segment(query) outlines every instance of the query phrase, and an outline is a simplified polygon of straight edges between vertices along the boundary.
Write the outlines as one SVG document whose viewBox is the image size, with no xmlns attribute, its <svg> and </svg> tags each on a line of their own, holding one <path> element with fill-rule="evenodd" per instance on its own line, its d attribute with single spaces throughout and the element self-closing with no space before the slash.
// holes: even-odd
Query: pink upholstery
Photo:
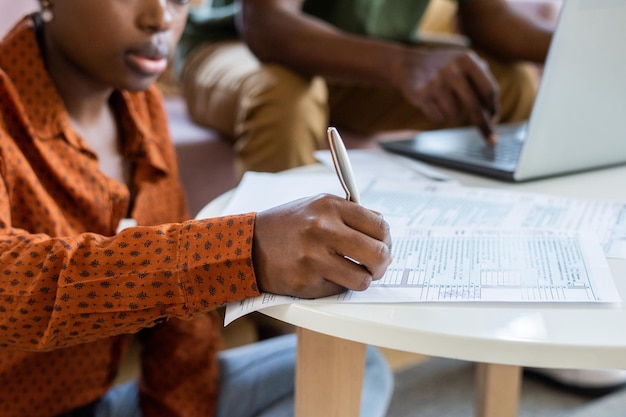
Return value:
<svg viewBox="0 0 626 417">
<path fill-rule="evenodd" d="M 32 11 L 38 10 L 39 6 L 36 0 L 0 0 L 0 38 L 4 36 L 7 31 L 11 28 L 14 23 L 26 14 Z"/>
<path fill-rule="evenodd" d="M 165 102 L 170 124 L 170 131 L 177 151 L 180 171 L 180 177 L 187 193 L 190 214 L 194 215 L 208 202 L 236 185 L 233 162 L 234 154 L 231 144 L 225 140 L 215 131 L 196 125 L 189 119 L 183 99 L 178 97 L 168 97 Z"/>
</svg>

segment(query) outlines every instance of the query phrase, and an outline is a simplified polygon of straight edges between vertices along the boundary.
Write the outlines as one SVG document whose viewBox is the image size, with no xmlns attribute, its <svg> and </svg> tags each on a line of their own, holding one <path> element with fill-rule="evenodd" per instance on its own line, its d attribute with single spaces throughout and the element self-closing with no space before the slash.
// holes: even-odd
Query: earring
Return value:
<svg viewBox="0 0 626 417">
<path fill-rule="evenodd" d="M 53 20 L 54 16 L 52 9 L 52 5 L 50 1 L 48 0 L 41 0 L 40 2 L 42 10 L 40 11 L 41 19 L 45 22 L 50 22 Z"/>
</svg>

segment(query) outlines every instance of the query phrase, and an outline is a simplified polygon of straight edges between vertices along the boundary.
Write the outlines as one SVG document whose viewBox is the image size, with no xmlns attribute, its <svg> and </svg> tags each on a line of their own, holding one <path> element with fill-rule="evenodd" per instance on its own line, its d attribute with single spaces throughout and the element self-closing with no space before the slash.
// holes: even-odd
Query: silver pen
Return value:
<svg viewBox="0 0 626 417">
<path fill-rule="evenodd" d="M 355 203 L 360 204 L 360 198 L 358 188 L 346 148 L 336 128 L 332 127 L 328 127 L 327 133 L 329 144 L 334 166 L 340 182 L 346 193 L 346 199 Z"/>
</svg>

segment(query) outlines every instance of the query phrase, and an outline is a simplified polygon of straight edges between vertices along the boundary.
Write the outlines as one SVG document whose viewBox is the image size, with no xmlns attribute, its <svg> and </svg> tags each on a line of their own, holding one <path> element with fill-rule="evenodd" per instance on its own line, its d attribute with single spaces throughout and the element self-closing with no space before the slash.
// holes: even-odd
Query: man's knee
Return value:
<svg viewBox="0 0 626 417">
<path fill-rule="evenodd" d="M 195 122 L 215 129 L 229 136 L 233 135 L 233 129 L 235 113 L 239 105 L 239 91 L 242 81 L 259 70 L 261 65 L 256 58 L 242 42 L 233 40 L 210 43 L 199 47 L 186 57 L 181 76 L 181 86 L 190 116 Z"/>
<path fill-rule="evenodd" d="M 307 78 L 277 65 L 264 65 L 261 71 L 246 79 L 242 87 L 242 93 L 235 125 L 236 150 L 242 161 L 241 170 L 278 171 L 315 162 L 313 152 L 320 148 L 328 122 L 327 88 L 323 79 L 319 77 Z"/>
<path fill-rule="evenodd" d="M 245 170 L 277 171 L 314 162 L 313 152 L 321 146 L 328 122 L 328 93 L 325 81 L 320 77 L 307 77 L 279 65 L 260 63 L 242 42 L 222 42 L 212 45 L 208 45 L 189 56 L 183 74 L 183 89 L 190 115 L 194 121 L 217 130 L 232 138 L 239 158 L 237 171 L 240 176 Z"/>
<path fill-rule="evenodd" d="M 248 77 L 242 84 L 242 103 L 240 103 L 240 112 L 246 112 L 245 117 L 267 117 L 272 124 L 280 125 L 293 126 L 313 120 L 324 120 L 328 111 L 328 94 L 326 85 L 321 77 L 306 77 L 279 65 L 267 64 L 261 66 L 260 70 Z"/>
</svg>

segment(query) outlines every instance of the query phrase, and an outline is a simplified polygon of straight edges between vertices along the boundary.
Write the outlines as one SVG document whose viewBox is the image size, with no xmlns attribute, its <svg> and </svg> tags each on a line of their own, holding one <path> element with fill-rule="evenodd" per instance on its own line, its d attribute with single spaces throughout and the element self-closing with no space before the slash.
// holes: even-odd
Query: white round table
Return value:
<svg viewBox="0 0 626 417">
<path fill-rule="evenodd" d="M 485 364 L 479 368 L 476 415 L 484 416 L 514 416 L 517 411 L 521 366 L 565 368 L 626 368 L 626 304 L 610 304 L 456 303 L 350 304 L 338 303 L 297 303 L 262 309 L 264 314 L 297 326 L 300 337 L 297 388 L 297 416 L 329 415 L 358 416 L 359 381 L 365 344 L 434 356 L 461 359 Z M 581 198 L 616 199 L 626 202 L 626 166 L 518 184 L 512 184 L 447 170 L 443 171 L 468 186 L 489 187 Z M 608 259 L 621 298 L 626 300 L 626 260 Z M 219 214 L 229 195 L 225 195 L 206 206 L 199 215 L 203 217 Z M 311 170 L 327 168 L 306 167 Z"/>
</svg>

